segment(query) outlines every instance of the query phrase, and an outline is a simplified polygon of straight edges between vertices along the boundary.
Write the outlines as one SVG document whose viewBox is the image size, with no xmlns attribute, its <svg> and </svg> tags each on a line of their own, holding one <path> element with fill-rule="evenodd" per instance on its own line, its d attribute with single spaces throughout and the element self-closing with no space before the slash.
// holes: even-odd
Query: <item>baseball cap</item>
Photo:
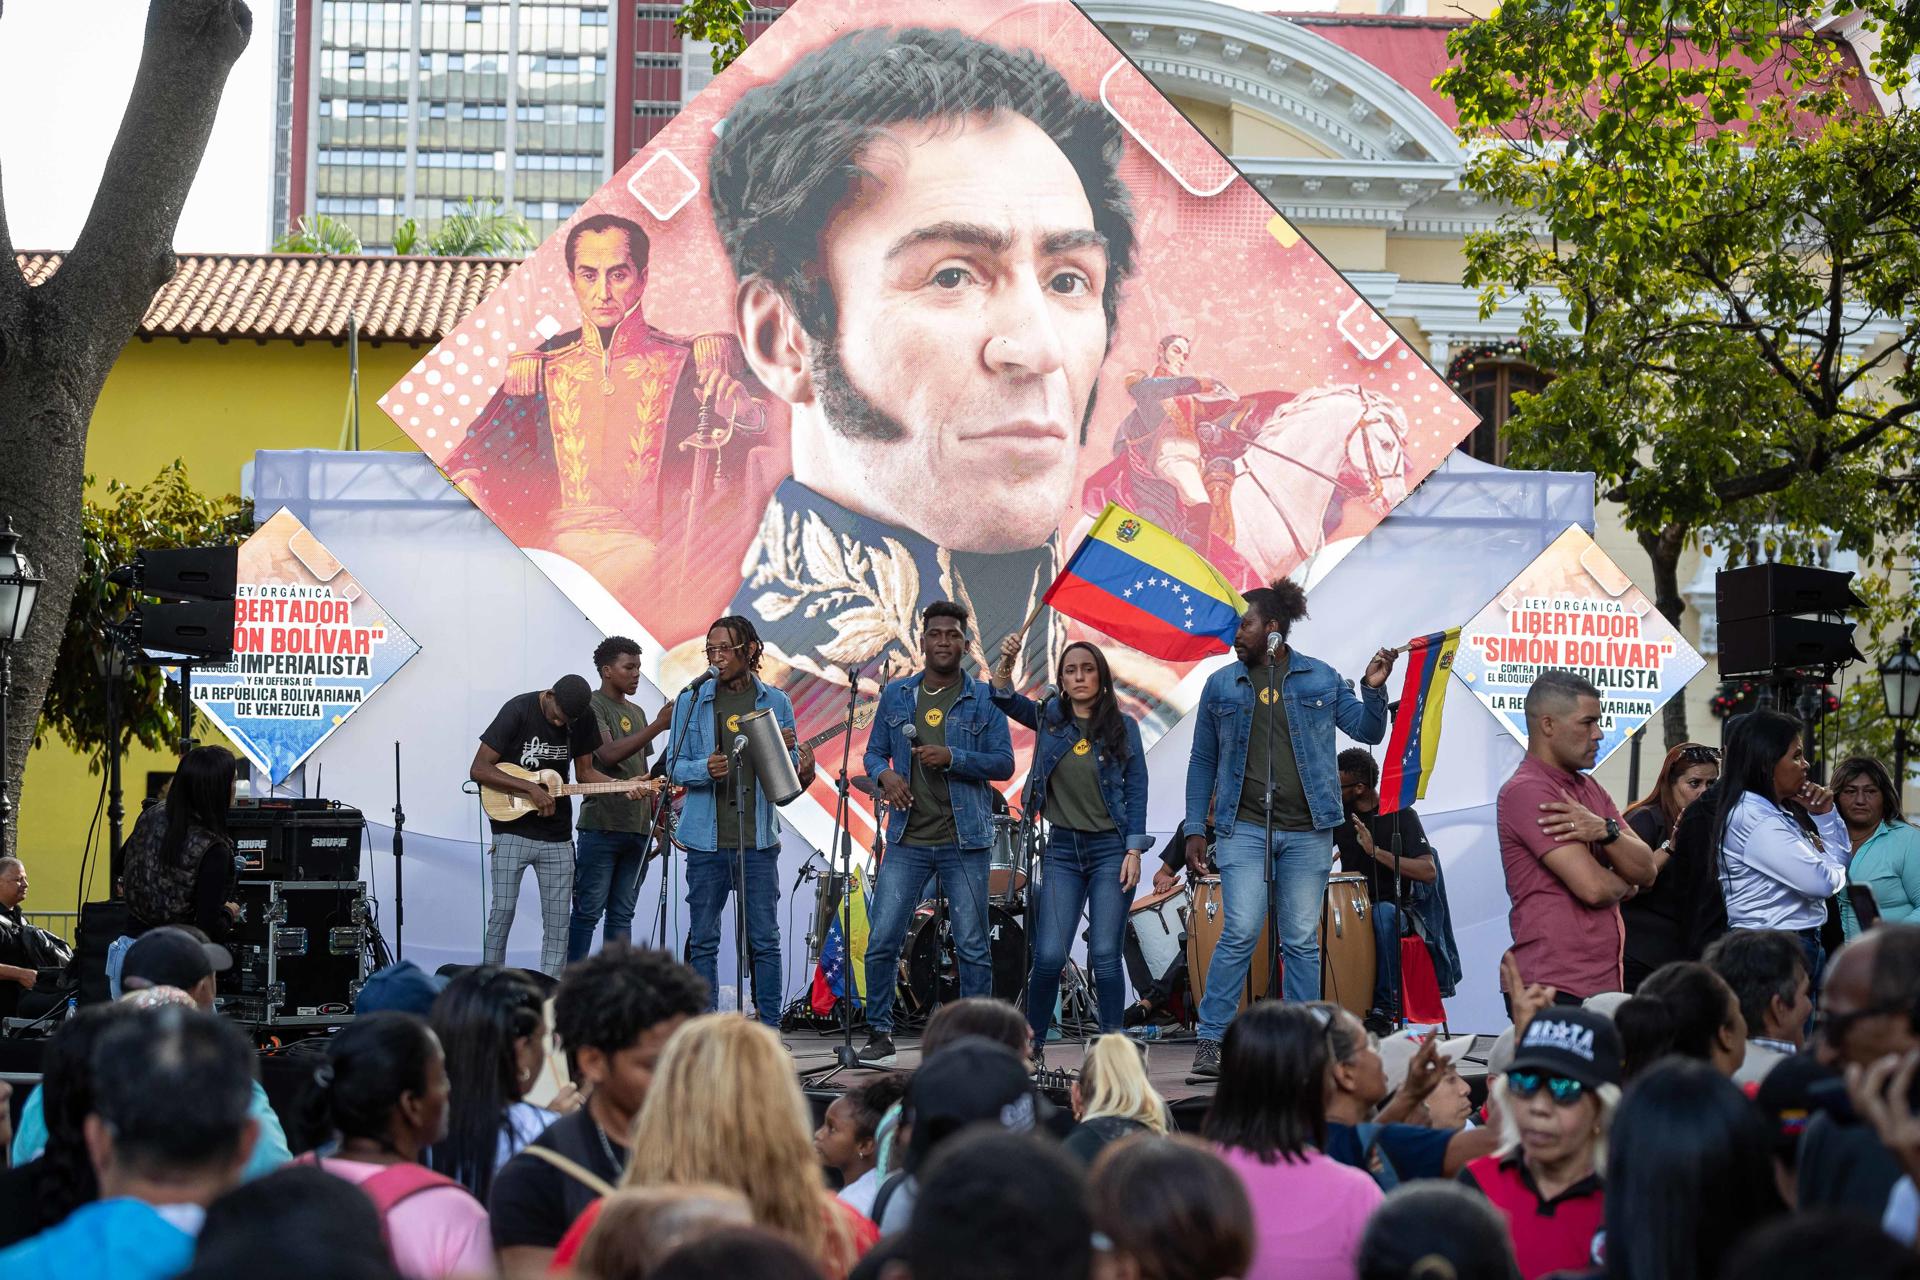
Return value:
<svg viewBox="0 0 1920 1280">
<path fill-rule="evenodd" d="M 1620 1036 L 1610 1019 L 1581 1008 L 1552 1008 L 1536 1014 L 1517 1041 L 1507 1071 L 1532 1070 L 1576 1080 L 1589 1087 L 1620 1083 L 1622 1051 Z"/>
<path fill-rule="evenodd" d="M 385 1010 L 400 1011 L 426 1018 L 435 1000 L 448 984 L 447 977 L 428 974 L 413 962 L 401 961 L 378 970 L 365 980 L 354 1002 L 356 1014 L 362 1015 Z"/>
<path fill-rule="evenodd" d="M 1378 1047 L 1390 1092 L 1396 1092 L 1404 1083 L 1412 1060 L 1418 1052 L 1425 1038 L 1424 1034 L 1403 1030 L 1383 1038 Z M 1456 1066 L 1476 1042 L 1476 1037 L 1469 1035 L 1441 1039 L 1439 1050 L 1442 1059 Z"/>
<path fill-rule="evenodd" d="M 906 1168 L 915 1172 L 937 1144 L 949 1136 L 976 1123 L 991 1123 L 1011 1132 L 1028 1132 L 1044 1126 L 1053 1111 L 1051 1105 L 1038 1093 L 1019 1058 L 1003 1044 L 980 1036 L 964 1036 L 946 1045 L 915 1072 L 906 1097 L 904 1112 L 911 1119 L 912 1129 Z"/>
<path fill-rule="evenodd" d="M 233 961 L 227 950 L 179 926 L 165 926 L 147 930 L 127 950 L 122 966 L 121 981 L 123 989 L 142 987 L 169 986 L 187 991 L 210 975 L 231 969 Z"/>
</svg>

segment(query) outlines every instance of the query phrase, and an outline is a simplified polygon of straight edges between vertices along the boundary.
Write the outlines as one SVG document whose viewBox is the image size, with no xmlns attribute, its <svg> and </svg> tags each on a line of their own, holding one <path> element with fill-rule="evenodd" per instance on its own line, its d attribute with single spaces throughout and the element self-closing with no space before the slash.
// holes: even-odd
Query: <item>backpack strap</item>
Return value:
<svg viewBox="0 0 1920 1280">
<path fill-rule="evenodd" d="M 360 1184 L 361 1190 L 371 1199 L 382 1220 L 401 1202 L 420 1193 L 444 1187 L 465 1188 L 457 1181 L 421 1164 L 407 1162 L 389 1166 Z"/>
<path fill-rule="evenodd" d="M 578 1163 L 549 1148 L 537 1145 L 530 1145 L 522 1149 L 523 1154 L 542 1160 L 583 1184 L 599 1196 L 610 1196 L 616 1189 L 597 1175 Z"/>
<path fill-rule="evenodd" d="M 903 1169 L 889 1175 L 883 1182 L 877 1191 L 868 1218 L 878 1226 L 883 1220 L 886 1209 L 894 1194 L 908 1176 Z"/>
</svg>

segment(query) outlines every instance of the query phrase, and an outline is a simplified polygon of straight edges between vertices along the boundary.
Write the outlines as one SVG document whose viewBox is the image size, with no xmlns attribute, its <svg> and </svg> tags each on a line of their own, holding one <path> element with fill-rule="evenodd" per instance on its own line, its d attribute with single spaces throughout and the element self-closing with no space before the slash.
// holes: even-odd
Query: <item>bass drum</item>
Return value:
<svg viewBox="0 0 1920 1280">
<path fill-rule="evenodd" d="M 960 998 L 957 956 L 952 942 L 950 922 L 936 920 L 936 900 L 927 900 L 917 907 L 900 957 L 898 999 L 907 1010 L 925 1015 L 937 1004 L 949 1003 Z M 988 907 L 988 927 L 992 974 L 991 995 L 1010 1002 L 1018 1002 L 1025 982 L 1026 942 L 1024 930 L 1009 911 L 996 903 Z M 936 956 L 936 924 L 948 926 L 940 931 Z M 936 993 L 936 965 L 939 985 Z"/>
<path fill-rule="evenodd" d="M 1195 1012 L 1205 995 L 1212 957 L 1224 929 L 1225 913 L 1222 884 L 1219 875 L 1209 875 L 1196 878 L 1189 887 L 1187 918 L 1187 947 L 1190 984 L 1195 997 Z M 1268 990 L 1269 931 L 1263 924 L 1249 968 L 1248 980 L 1242 984 L 1238 1009 L 1244 1010 L 1254 997 L 1265 997 Z"/>
<path fill-rule="evenodd" d="M 1342 1006 L 1363 1019 L 1371 1007 L 1377 964 L 1370 898 L 1366 876 L 1350 873 L 1331 874 L 1327 889 L 1320 932 L 1323 998 Z"/>
</svg>

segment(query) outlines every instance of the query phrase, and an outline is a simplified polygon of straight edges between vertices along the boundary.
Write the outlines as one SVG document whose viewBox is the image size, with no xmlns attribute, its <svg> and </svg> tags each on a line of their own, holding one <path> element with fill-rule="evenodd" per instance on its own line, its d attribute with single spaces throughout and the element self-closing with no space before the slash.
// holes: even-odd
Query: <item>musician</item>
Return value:
<svg viewBox="0 0 1920 1280">
<path fill-rule="evenodd" d="M 490 853 L 490 904 L 483 949 L 485 963 L 503 965 L 524 872 L 534 868 L 542 905 L 542 971 L 557 978 L 566 962 L 574 871 L 571 797 L 554 797 L 539 783 L 507 774 L 498 767 L 504 760 L 532 772 L 552 770 L 566 781 L 570 766 L 582 783 L 615 782 L 595 765 L 592 754 L 600 744 L 600 732 L 591 712 L 591 689 L 582 677 L 568 673 L 546 690 L 523 693 L 507 700 L 482 734 L 468 776 L 479 785 L 524 796 L 536 811 L 507 822 L 490 819 L 493 841 Z M 635 800 L 645 793 L 638 783 L 625 797 Z"/>
<path fill-rule="evenodd" d="M 1191 1075 L 1217 1079 L 1221 1039 L 1237 1008 L 1266 912 L 1268 859 L 1273 860 L 1286 1000 L 1317 1001 L 1320 991 L 1320 951 L 1317 934 L 1332 857 L 1332 832 L 1343 821 L 1335 756 L 1334 728 L 1363 743 L 1381 742 L 1389 725 L 1383 686 L 1395 662 L 1395 650 L 1378 650 L 1367 667 L 1359 695 L 1329 665 L 1293 650 L 1286 642 L 1292 625 L 1306 615 L 1306 593 L 1297 583 L 1284 579 L 1246 593 L 1248 607 L 1233 642 L 1238 664 L 1225 666 L 1208 678 L 1197 710 L 1186 797 L 1186 831 L 1200 833 L 1212 803 L 1225 916 L 1199 1011 L 1199 1040 Z M 1186 836 L 1188 872 L 1201 875 L 1207 846 L 1203 834 Z M 1272 848 L 1265 843 L 1269 811 L 1272 829 Z"/>
<path fill-rule="evenodd" d="M 1396 850 L 1398 877 L 1408 883 L 1434 884 L 1438 866 L 1416 811 L 1408 806 L 1388 815 L 1379 814 L 1378 764 L 1364 748 L 1349 748 L 1337 756 L 1341 794 L 1346 819 L 1334 834 L 1342 872 L 1366 876 L 1369 891 L 1376 955 L 1376 977 L 1370 1010 L 1363 1021 L 1369 1033 L 1385 1036 L 1394 1030 L 1400 992 L 1399 950 L 1403 889 L 1396 886 Z"/>
<path fill-rule="evenodd" d="M 1121 957 L 1127 917 L 1150 838 L 1145 833 L 1148 779 L 1139 725 L 1120 711 L 1108 660 L 1095 645 L 1076 641 L 1061 652 L 1057 667 L 1058 695 L 1037 704 L 1014 689 L 1011 679 L 1024 639 L 1017 635 L 1004 639 L 992 682 L 992 702 L 1007 716 L 1037 733 L 1029 793 L 1037 807 L 1043 798 L 1048 831 L 1042 882 L 1035 901 L 1035 944 L 1027 1004 L 1035 1057 L 1042 1053 L 1053 1014 L 1059 979 L 1083 908 L 1089 912 L 1089 953 L 1102 1033 L 1122 1029 L 1125 999 Z"/>
<path fill-rule="evenodd" d="M 921 673 L 889 682 L 882 691 L 863 762 L 891 808 L 887 832 L 890 847 L 874 885 L 872 922 L 866 964 L 870 1037 L 858 1056 L 863 1065 L 888 1066 L 896 1059 L 891 1033 L 898 959 L 909 923 L 931 872 L 939 877 L 958 959 L 961 996 L 989 996 L 992 977 L 988 924 L 988 881 L 993 781 L 1011 778 L 1014 762 L 1007 720 L 993 707 L 990 688 L 960 670 L 969 642 L 969 610 L 950 601 L 936 601 L 923 610 L 920 643 L 925 662 Z"/>
<path fill-rule="evenodd" d="M 12 1016 L 22 992 L 33 989 L 37 981 L 37 965 L 28 943 L 28 927 L 20 904 L 26 897 L 29 885 L 25 866 L 18 858 L 0 856 L 0 1016 Z"/>
<path fill-rule="evenodd" d="M 649 799 L 632 800 L 615 794 L 584 798 L 578 823 L 573 906 L 567 954 L 569 964 L 586 957 L 603 913 L 607 922 L 602 943 L 628 942 L 652 828 L 653 810 Z M 600 741 L 593 755 L 596 768 L 615 779 L 639 779 L 645 775 L 652 741 L 667 730 L 673 707 L 668 700 L 650 720 L 631 699 L 637 691 L 641 673 L 639 644 L 623 635 L 603 640 L 592 656 L 600 682 L 590 702 Z"/>
<path fill-rule="evenodd" d="M 690 926 L 686 960 L 707 983 L 709 1008 L 717 1007 L 717 959 L 721 915 L 730 893 L 740 892 L 752 965 L 752 983 L 759 1020 L 771 1027 L 778 1027 L 782 1000 L 782 962 L 778 924 L 780 824 L 776 810 L 761 787 L 749 755 L 733 751 L 743 718 L 757 710 L 772 710 L 803 784 L 812 782 L 812 754 L 795 748 L 793 707 L 785 693 L 757 678 L 764 648 L 750 620 L 731 614 L 716 621 L 706 634 L 705 652 L 713 678 L 704 677 L 674 699 L 668 777 L 686 793 L 678 828 L 680 842 L 690 851 L 685 867 Z"/>
</svg>

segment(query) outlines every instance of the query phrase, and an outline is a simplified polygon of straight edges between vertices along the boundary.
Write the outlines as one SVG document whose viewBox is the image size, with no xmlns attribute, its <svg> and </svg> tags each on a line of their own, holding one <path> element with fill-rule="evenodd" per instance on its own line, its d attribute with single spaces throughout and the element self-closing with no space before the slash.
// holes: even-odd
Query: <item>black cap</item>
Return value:
<svg viewBox="0 0 1920 1280">
<path fill-rule="evenodd" d="M 1552 1008 L 1536 1014 L 1517 1041 L 1508 1070 L 1538 1071 L 1579 1081 L 1589 1087 L 1620 1083 L 1622 1067 L 1622 1048 L 1619 1033 L 1608 1017 L 1580 1008 Z"/>
<path fill-rule="evenodd" d="M 122 988 L 128 990 L 157 986 L 169 986 L 188 991 L 208 976 L 232 968 L 232 958 L 224 947 L 205 941 L 180 926 L 165 926 L 152 929 L 141 935 L 126 952 L 121 971 Z"/>
<path fill-rule="evenodd" d="M 979 1036 L 965 1036 L 942 1047 L 914 1073 L 903 1109 L 911 1119 L 912 1129 L 906 1168 L 916 1170 L 934 1146 L 950 1135 L 975 1123 L 990 1122 L 1010 1132 L 1027 1132 L 1042 1126 L 1053 1109 L 1034 1087 L 1021 1060 L 1004 1044 Z"/>
</svg>

